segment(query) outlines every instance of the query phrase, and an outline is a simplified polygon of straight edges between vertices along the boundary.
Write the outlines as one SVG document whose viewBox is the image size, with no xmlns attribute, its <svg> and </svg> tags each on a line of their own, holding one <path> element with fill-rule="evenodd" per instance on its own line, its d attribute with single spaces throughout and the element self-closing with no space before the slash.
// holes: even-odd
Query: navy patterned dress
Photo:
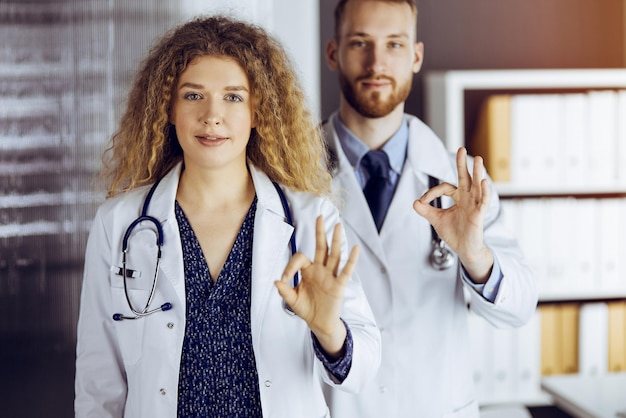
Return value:
<svg viewBox="0 0 626 418">
<path fill-rule="evenodd" d="M 178 394 L 178 417 L 262 417 L 256 366 L 252 343 L 250 311 L 251 297 L 251 275 L 253 231 L 257 201 L 255 197 L 226 261 L 215 283 L 211 279 L 208 267 L 196 236 L 177 201 L 175 210 L 181 236 L 184 264 L 187 311 L 187 320 L 180 367 Z"/>
</svg>

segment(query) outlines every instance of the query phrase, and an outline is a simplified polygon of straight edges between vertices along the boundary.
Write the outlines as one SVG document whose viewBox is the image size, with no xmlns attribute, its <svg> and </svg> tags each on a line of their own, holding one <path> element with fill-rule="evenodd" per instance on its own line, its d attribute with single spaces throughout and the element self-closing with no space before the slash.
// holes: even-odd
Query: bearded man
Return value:
<svg viewBox="0 0 626 418">
<path fill-rule="evenodd" d="M 414 0 L 340 0 L 335 11 L 335 37 L 327 43 L 326 56 L 329 67 L 338 73 L 341 88 L 340 107 L 324 124 L 334 187 L 342 195 L 344 224 L 350 245 L 359 245 L 362 251 L 356 268 L 382 334 L 382 362 L 375 380 L 357 395 L 331 390 L 326 394 L 333 418 L 374 417 L 479 417 L 479 411 L 473 380 L 473 360 L 470 355 L 468 308 L 497 327 L 519 327 L 531 320 L 537 304 L 536 279 L 525 261 L 516 240 L 506 229 L 498 196 L 484 168 L 482 157 L 469 157 L 463 147 L 455 153 L 448 152 L 439 138 L 419 118 L 404 113 L 404 105 L 424 58 L 424 45 L 416 40 L 417 7 Z"/>
</svg>

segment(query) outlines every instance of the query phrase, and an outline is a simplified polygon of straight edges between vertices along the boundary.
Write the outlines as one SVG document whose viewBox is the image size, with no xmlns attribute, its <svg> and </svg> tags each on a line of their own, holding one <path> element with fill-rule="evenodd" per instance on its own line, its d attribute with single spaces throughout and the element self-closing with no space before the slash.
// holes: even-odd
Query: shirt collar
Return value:
<svg viewBox="0 0 626 418">
<path fill-rule="evenodd" d="M 408 122 L 404 117 L 403 122 L 398 129 L 381 148 L 388 156 L 392 170 L 398 175 L 400 175 L 406 156 L 409 135 Z M 359 165 L 363 156 L 370 150 L 368 146 L 346 127 L 340 119 L 339 114 L 333 119 L 334 123 L 334 127 L 345 154 L 351 165 L 355 168 Z"/>
</svg>

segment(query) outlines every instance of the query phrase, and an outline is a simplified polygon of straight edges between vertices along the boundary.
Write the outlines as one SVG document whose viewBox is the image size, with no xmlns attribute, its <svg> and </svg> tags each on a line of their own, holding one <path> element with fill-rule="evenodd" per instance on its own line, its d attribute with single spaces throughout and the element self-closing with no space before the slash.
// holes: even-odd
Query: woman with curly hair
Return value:
<svg viewBox="0 0 626 418">
<path fill-rule="evenodd" d="M 222 16 L 193 19 L 162 36 L 143 62 L 129 94 L 127 109 L 105 155 L 103 173 L 109 196 L 97 212 L 87 245 L 78 329 L 75 416 L 150 417 L 249 417 L 272 416 L 320 417 L 329 415 L 322 391 L 325 384 L 356 393 L 376 372 L 380 359 L 380 336 L 358 278 L 352 274 L 358 255 L 358 247 L 349 251 L 337 210 L 330 201 L 330 178 L 325 165 L 322 135 L 304 105 L 305 98 L 289 59 L 280 44 L 259 27 Z"/>
</svg>

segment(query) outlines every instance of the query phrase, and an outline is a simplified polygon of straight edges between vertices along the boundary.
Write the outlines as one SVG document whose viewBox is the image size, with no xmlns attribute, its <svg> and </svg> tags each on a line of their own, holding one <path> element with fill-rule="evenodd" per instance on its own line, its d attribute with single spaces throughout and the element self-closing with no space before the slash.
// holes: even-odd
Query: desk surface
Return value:
<svg viewBox="0 0 626 418">
<path fill-rule="evenodd" d="M 574 374 L 542 377 L 541 387 L 553 397 L 555 404 L 573 416 L 581 418 L 607 418 L 626 417 L 626 373 L 608 373 L 603 375 L 593 376 L 583 376 Z"/>
</svg>

